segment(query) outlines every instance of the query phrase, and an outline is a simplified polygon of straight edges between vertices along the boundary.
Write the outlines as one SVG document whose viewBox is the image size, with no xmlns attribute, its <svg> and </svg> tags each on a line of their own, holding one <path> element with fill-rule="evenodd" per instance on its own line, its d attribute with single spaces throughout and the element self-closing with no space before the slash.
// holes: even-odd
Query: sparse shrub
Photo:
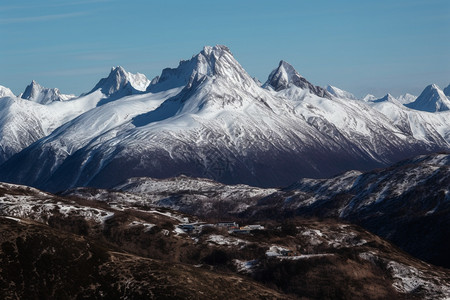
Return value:
<svg viewBox="0 0 450 300">
<path fill-rule="evenodd" d="M 203 258 L 203 262 L 204 262 L 210 265 L 222 265 L 226 264 L 229 260 L 229 258 L 228 254 L 224 251 L 220 249 L 214 249 L 212 252 Z"/>
<path fill-rule="evenodd" d="M 296 235 L 298 231 L 296 227 L 295 223 L 287 221 L 285 222 L 283 222 L 281 226 L 281 232 L 286 235 L 294 236 Z"/>
</svg>

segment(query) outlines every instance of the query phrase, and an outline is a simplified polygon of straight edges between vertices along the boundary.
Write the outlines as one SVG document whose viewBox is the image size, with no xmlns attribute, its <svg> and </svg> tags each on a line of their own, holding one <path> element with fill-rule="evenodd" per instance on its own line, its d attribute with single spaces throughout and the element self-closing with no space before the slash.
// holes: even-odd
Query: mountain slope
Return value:
<svg viewBox="0 0 450 300">
<path fill-rule="evenodd" d="M 443 93 L 448 97 L 450 97 L 450 84 L 445 88 L 443 89 Z"/>
<path fill-rule="evenodd" d="M 450 263 L 447 254 L 450 245 L 446 236 L 450 234 L 449 230 L 450 226 L 450 154 L 436 154 L 434 155 L 420 156 L 409 160 L 403 161 L 389 168 L 376 170 L 367 173 L 351 172 L 329 179 L 304 179 L 295 184 L 278 194 L 274 194 L 259 202 L 256 207 L 260 206 L 269 212 L 274 210 L 273 205 L 277 205 L 277 210 L 303 215 L 310 215 L 325 217 L 338 217 L 359 224 L 374 233 L 386 238 L 405 250 L 420 258 L 432 263 L 448 267 Z M 258 209 L 252 208 L 247 209 L 250 214 L 257 214 Z"/>
<path fill-rule="evenodd" d="M 329 93 L 311 85 L 286 63 L 282 62 L 269 78 L 267 89 L 261 87 L 250 77 L 225 46 L 206 47 L 189 61 L 182 61 L 177 69 L 164 69 L 160 79 L 148 86 L 153 92 L 122 98 L 90 110 L 25 150 L 3 165 L 0 175 L 2 180 L 27 184 L 51 190 L 59 190 L 76 186 L 111 187 L 131 177 L 144 176 L 163 178 L 183 174 L 214 179 L 226 183 L 244 183 L 259 186 L 275 186 L 286 185 L 301 177 L 319 177 L 330 176 L 348 169 L 367 169 L 384 165 L 414 154 L 441 149 L 441 144 L 426 143 L 401 130 L 382 114 L 360 102 L 328 97 Z"/>
<path fill-rule="evenodd" d="M 329 179 L 303 179 L 287 188 L 281 189 L 264 189 L 241 185 L 230 186 L 208 180 L 182 177 L 160 180 L 148 178 L 133 178 L 115 187 L 115 191 L 96 191 L 80 188 L 66 193 L 94 200 L 103 197 L 110 199 L 119 205 L 132 202 L 136 205 L 154 205 L 176 209 L 183 212 L 213 218 L 220 216 L 225 219 L 243 218 L 245 220 L 281 219 L 294 216 L 311 216 L 323 218 L 338 218 L 353 222 L 389 240 L 410 253 L 426 261 L 449 268 L 450 264 L 447 253 L 450 246 L 448 242 L 450 213 L 450 153 L 421 156 L 403 161 L 393 166 L 364 173 L 357 171 L 350 171 Z"/>
<path fill-rule="evenodd" d="M 398 101 L 394 99 L 390 101 L 384 101 L 381 99 L 368 102 L 369 105 L 380 112 L 387 117 L 403 132 L 409 133 L 415 138 L 430 144 L 439 145 L 443 149 L 449 149 L 450 141 L 450 111 L 445 111 L 437 113 L 433 112 L 425 112 L 407 108 Z"/>
<path fill-rule="evenodd" d="M 52 118 L 51 113 L 45 106 L 12 96 L 13 97 L 5 97 L 0 99 L 0 163 L 4 162 L 12 156 L 28 146 L 33 142 L 48 134 L 48 130 L 52 123 Z"/>
</svg>

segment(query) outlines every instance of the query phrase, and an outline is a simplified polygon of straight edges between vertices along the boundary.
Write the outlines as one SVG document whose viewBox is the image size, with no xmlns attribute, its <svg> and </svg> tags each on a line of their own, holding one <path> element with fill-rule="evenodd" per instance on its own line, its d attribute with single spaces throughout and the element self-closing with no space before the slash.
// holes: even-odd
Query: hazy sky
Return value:
<svg viewBox="0 0 450 300">
<path fill-rule="evenodd" d="M 450 0 L 368 1 L 328 1 L 296 0 L 290 1 L 238 0 L 216 1 L 84 0 L 28 0 L 8 1 L 0 1 L 0 84 L 8 87 L 18 94 L 34 79 L 44 86 L 60 88 L 61 92 L 79 94 L 90 90 L 100 78 L 107 76 L 112 66 L 121 65 L 128 71 L 144 73 L 150 79 L 159 74 L 164 67 L 176 67 L 180 59 L 188 59 L 202 49 L 204 45 L 226 44 L 236 58 L 250 74 L 264 82 L 281 59 L 288 61 L 307 79 L 317 85 L 331 84 L 361 96 L 370 93 L 381 96 L 389 92 L 395 96 L 407 92 L 418 95 L 427 84 L 436 83 L 443 88 L 450 83 Z"/>
</svg>

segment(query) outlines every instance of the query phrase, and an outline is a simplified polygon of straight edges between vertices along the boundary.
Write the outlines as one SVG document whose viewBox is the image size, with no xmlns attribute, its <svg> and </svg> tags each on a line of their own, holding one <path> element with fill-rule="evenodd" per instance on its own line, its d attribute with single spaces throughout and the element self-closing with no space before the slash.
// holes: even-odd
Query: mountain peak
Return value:
<svg viewBox="0 0 450 300">
<path fill-rule="evenodd" d="M 34 80 L 27 86 L 25 90 L 20 97 L 27 100 L 42 104 L 48 104 L 55 101 L 65 101 L 71 99 L 75 97 L 74 95 L 66 95 L 60 93 L 59 89 L 55 88 L 46 88 L 42 86 Z"/>
<path fill-rule="evenodd" d="M 230 50 L 227 46 L 223 45 L 217 45 L 213 47 L 211 46 L 204 46 L 202 53 L 207 54 L 205 55 L 210 55 L 214 52 L 216 52 L 216 54 L 218 54 L 222 52 L 226 52 L 231 55 L 233 55 L 232 54 Z"/>
<path fill-rule="evenodd" d="M 415 101 L 405 105 L 406 106 L 413 109 L 418 110 L 430 112 L 437 112 L 450 110 L 450 101 L 441 89 L 435 84 L 431 84 L 426 87 Z"/>
<path fill-rule="evenodd" d="M 15 96 L 12 91 L 8 88 L 0 85 L 0 98 L 5 97 L 15 97 Z"/>
<path fill-rule="evenodd" d="M 399 104 L 398 100 L 389 93 L 388 93 L 383 97 L 378 99 L 370 100 L 368 101 L 375 103 L 385 102 L 389 102 L 397 104 Z"/>
<path fill-rule="evenodd" d="M 326 90 L 332 95 L 336 97 L 346 99 L 357 100 L 357 98 L 351 93 L 338 88 L 330 85 L 327 85 Z"/>
<path fill-rule="evenodd" d="M 134 74 L 126 71 L 123 67 L 119 66 L 115 66 L 117 67 L 112 67 L 108 77 L 101 79 L 97 84 L 89 93 L 93 92 L 100 89 L 103 94 L 109 97 L 121 97 L 145 91 L 150 82 L 145 75 L 138 73 Z"/>
<path fill-rule="evenodd" d="M 320 97 L 323 97 L 331 99 L 331 94 L 324 89 L 318 86 L 313 85 L 298 73 L 292 65 L 285 61 L 281 60 L 277 68 L 271 72 L 266 83 L 262 86 L 266 88 L 269 87 L 276 91 L 280 91 L 288 88 L 293 85 L 298 87 L 302 89 L 308 89 L 312 93 Z"/>
<path fill-rule="evenodd" d="M 228 47 L 221 45 L 217 45 L 213 47 L 209 46 L 205 46 L 201 52 L 194 56 L 189 60 L 181 60 L 177 68 L 168 68 L 164 69 L 158 79 L 146 89 L 147 91 L 154 92 L 185 86 L 191 86 L 195 80 L 200 80 L 206 77 L 225 77 L 230 81 L 239 84 L 249 85 L 249 82 L 254 83 L 253 79 L 249 76 L 239 63 L 236 61 Z"/>
</svg>

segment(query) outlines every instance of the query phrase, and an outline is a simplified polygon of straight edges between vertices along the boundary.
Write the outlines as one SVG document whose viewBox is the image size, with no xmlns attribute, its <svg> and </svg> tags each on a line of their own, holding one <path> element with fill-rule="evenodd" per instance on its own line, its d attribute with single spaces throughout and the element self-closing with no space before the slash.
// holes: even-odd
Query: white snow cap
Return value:
<svg viewBox="0 0 450 300">
<path fill-rule="evenodd" d="M 367 94 L 362 100 L 366 102 L 368 102 L 372 101 L 377 100 L 377 97 L 371 94 Z"/>
<path fill-rule="evenodd" d="M 267 81 L 262 87 L 272 89 L 278 92 L 288 88 L 293 85 L 298 87 L 302 89 L 306 89 L 317 96 L 331 99 L 330 93 L 324 89 L 318 86 L 313 85 L 303 77 L 296 71 L 292 65 L 283 60 L 281 60 L 278 67 L 270 73 Z"/>
<path fill-rule="evenodd" d="M 207 77 L 224 77 L 236 84 L 244 84 L 249 85 L 250 80 L 254 84 L 253 80 L 235 59 L 228 47 L 221 45 L 217 45 L 213 47 L 209 46 L 205 46 L 201 52 L 193 57 L 189 60 L 181 60 L 177 68 L 168 68 L 164 69 L 158 79 L 154 79 L 147 89 L 147 91 L 156 92 L 182 86 L 191 86 L 194 81 L 200 81 Z"/>
<path fill-rule="evenodd" d="M 47 88 L 43 87 L 34 80 L 27 86 L 24 92 L 21 96 L 21 98 L 29 100 L 38 103 L 43 104 L 47 104 L 51 103 L 55 101 L 65 101 L 71 99 L 75 97 L 75 95 L 66 95 L 60 93 L 59 89 L 55 88 Z"/>
<path fill-rule="evenodd" d="M 112 67 L 110 73 L 107 78 L 102 78 L 97 84 L 89 93 L 93 92 L 100 89 L 103 94 L 107 96 L 117 95 L 120 91 L 120 96 L 130 95 L 136 93 L 141 92 L 146 90 L 150 83 L 150 80 L 147 79 L 145 75 L 138 73 L 134 74 L 126 71 L 122 66 L 118 66 L 116 67 Z"/>
<path fill-rule="evenodd" d="M 8 88 L 0 85 L 0 98 L 5 97 L 15 97 L 15 96 L 12 91 Z"/>
<path fill-rule="evenodd" d="M 425 111 L 430 112 L 438 112 L 450 110 L 450 100 L 439 87 L 435 84 L 431 84 L 424 89 L 417 99 L 413 102 L 405 105 L 408 107 L 417 110 Z"/>
<path fill-rule="evenodd" d="M 357 100 L 357 98 L 351 93 L 338 88 L 330 85 L 329 84 L 326 88 L 327 91 L 334 96 L 338 98 L 345 99 Z"/>
</svg>

